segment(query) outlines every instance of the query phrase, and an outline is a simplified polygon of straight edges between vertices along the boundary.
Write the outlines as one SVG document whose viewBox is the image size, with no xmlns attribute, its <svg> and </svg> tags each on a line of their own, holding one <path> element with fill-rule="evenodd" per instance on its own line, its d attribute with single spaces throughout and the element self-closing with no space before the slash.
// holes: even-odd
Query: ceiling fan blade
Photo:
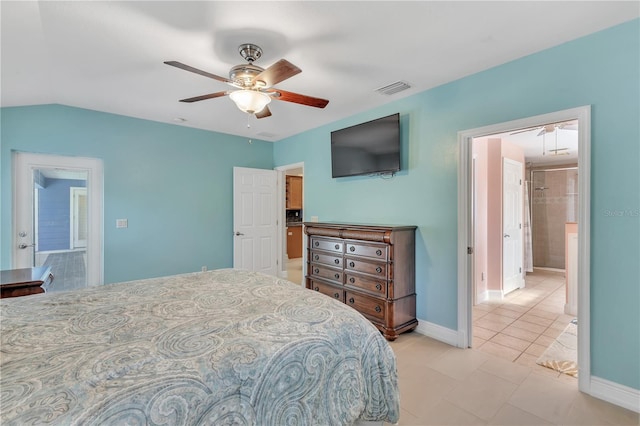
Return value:
<svg viewBox="0 0 640 426">
<path fill-rule="evenodd" d="M 272 115 L 270 109 L 266 105 L 262 110 L 256 113 L 255 114 L 256 118 L 258 118 L 259 119 L 268 117 Z"/>
<path fill-rule="evenodd" d="M 188 71 L 207 77 L 223 82 L 233 84 L 233 81 L 227 78 L 203 71 L 185 64 L 175 61 L 165 61 L 164 63 L 168 65 L 172 66 Z"/>
<path fill-rule="evenodd" d="M 203 100 L 215 98 L 223 96 L 228 95 L 229 91 L 221 91 L 223 92 L 219 92 L 188 98 L 180 100 L 180 102 L 184 102 L 189 103 L 195 102 Z"/>
<path fill-rule="evenodd" d="M 527 128 L 529 129 L 524 129 L 510 133 L 510 135 L 514 135 L 522 133 L 528 132 L 539 129 L 537 128 Z"/>
<path fill-rule="evenodd" d="M 264 82 L 264 87 L 270 87 L 295 75 L 301 72 L 301 69 L 284 59 L 281 60 L 272 65 L 261 72 L 252 80 L 253 85 L 259 82 Z"/>
<path fill-rule="evenodd" d="M 296 93 L 284 91 L 279 89 L 275 90 L 276 89 L 268 91 L 270 93 L 275 93 L 273 99 L 305 105 L 314 107 L 319 108 L 323 108 L 330 102 L 327 100 L 308 96 Z"/>
</svg>

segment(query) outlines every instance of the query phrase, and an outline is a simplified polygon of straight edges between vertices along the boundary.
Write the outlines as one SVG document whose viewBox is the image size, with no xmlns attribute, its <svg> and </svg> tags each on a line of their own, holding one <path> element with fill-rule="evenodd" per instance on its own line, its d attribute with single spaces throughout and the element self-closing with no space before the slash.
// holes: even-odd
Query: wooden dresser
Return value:
<svg viewBox="0 0 640 426">
<path fill-rule="evenodd" d="M 53 276 L 51 272 L 51 267 L 37 267 L 20 269 L 6 270 L 0 271 L 0 298 L 24 296 L 34 294 L 44 293 L 46 288 L 50 285 L 53 280 Z"/>
<path fill-rule="evenodd" d="M 306 287 L 334 298 L 356 309 L 371 321 L 383 334 L 389 340 L 394 340 L 403 332 L 414 329 L 418 323 L 416 319 L 415 270 L 415 226 L 395 226 L 305 222 L 305 232 L 308 237 Z"/>
</svg>

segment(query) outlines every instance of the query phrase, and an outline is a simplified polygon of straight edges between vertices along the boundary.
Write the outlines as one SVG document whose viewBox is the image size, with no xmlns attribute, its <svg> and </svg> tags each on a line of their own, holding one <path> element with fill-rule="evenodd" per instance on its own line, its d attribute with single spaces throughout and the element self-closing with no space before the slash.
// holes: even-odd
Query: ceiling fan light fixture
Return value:
<svg viewBox="0 0 640 426">
<path fill-rule="evenodd" d="M 253 114 L 259 112 L 264 109 L 265 106 L 271 102 L 271 97 L 264 93 L 253 90 L 244 89 L 235 91 L 229 94 L 229 96 L 240 110 L 246 113 Z"/>
</svg>

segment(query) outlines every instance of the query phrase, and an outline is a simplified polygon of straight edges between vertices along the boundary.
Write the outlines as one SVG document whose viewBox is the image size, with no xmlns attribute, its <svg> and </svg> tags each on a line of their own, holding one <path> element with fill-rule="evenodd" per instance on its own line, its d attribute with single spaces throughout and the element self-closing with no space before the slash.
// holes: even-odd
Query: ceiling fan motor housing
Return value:
<svg viewBox="0 0 640 426">
<path fill-rule="evenodd" d="M 259 46 L 249 43 L 239 45 L 238 50 L 242 57 L 249 62 L 254 62 L 262 56 L 262 50 Z"/>
<path fill-rule="evenodd" d="M 233 81 L 237 84 L 243 87 L 247 88 L 252 87 L 252 82 L 255 76 L 261 73 L 265 69 L 250 63 L 246 64 L 237 65 L 232 68 L 229 73 L 229 79 Z"/>
</svg>

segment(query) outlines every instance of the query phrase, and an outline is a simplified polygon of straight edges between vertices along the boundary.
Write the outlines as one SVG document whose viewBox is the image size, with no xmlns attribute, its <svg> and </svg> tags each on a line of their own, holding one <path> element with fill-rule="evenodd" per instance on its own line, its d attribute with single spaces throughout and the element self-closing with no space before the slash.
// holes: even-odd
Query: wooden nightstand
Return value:
<svg viewBox="0 0 640 426">
<path fill-rule="evenodd" d="M 24 296 L 33 294 L 44 293 L 47 286 L 49 286 L 53 280 L 53 276 L 50 267 L 36 267 L 29 268 L 0 271 L 0 298 Z"/>
</svg>

